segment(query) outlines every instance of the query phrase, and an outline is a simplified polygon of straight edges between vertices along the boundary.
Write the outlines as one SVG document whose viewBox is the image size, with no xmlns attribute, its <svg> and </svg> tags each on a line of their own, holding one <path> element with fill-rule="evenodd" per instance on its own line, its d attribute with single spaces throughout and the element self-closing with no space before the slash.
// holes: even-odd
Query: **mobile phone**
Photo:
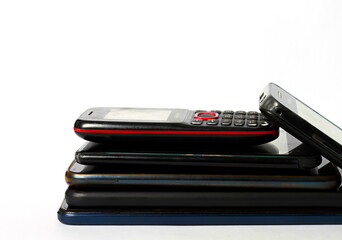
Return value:
<svg viewBox="0 0 342 240">
<path fill-rule="evenodd" d="M 74 130 L 77 135 L 87 140 L 95 142 L 107 142 L 131 140 L 154 141 L 183 141 L 206 142 L 210 141 L 231 143 L 238 144 L 259 144 L 268 142 L 278 137 L 278 127 L 257 112 L 251 111 L 235 111 L 227 110 L 223 111 L 215 110 L 210 111 L 200 110 L 194 111 L 183 109 L 137 108 L 110 108 L 92 108 L 85 111 L 76 121 L 74 126 Z"/>
<path fill-rule="evenodd" d="M 317 169 L 306 170 L 270 169 L 227 168 L 216 168 L 212 169 L 205 167 L 170 166 L 166 168 L 162 166 L 118 165 L 107 166 L 91 165 L 83 165 L 73 161 L 66 173 L 66 181 L 71 187 L 78 188 L 89 188 L 93 187 L 98 188 L 135 188 L 162 187 L 166 189 L 177 188 L 195 187 L 203 189 L 224 188 L 249 189 L 296 189 L 319 190 L 336 189 L 340 182 L 340 176 L 338 170 L 333 166 L 326 168 L 330 171 L 319 169 L 317 174 Z"/>
<path fill-rule="evenodd" d="M 189 208 L 185 209 L 171 208 L 167 209 L 149 208 L 112 208 L 106 209 L 98 208 L 88 209 L 70 207 L 64 200 L 57 214 L 59 221 L 64 224 L 73 225 L 272 225 L 327 224 L 342 224 L 342 212 L 341 208 L 322 207 L 323 208 L 229 208 Z"/>
<path fill-rule="evenodd" d="M 281 127 L 297 138 L 315 149 L 328 159 L 340 167 L 342 167 L 342 129 L 338 127 L 283 89 L 273 83 L 269 83 L 266 87 L 260 97 L 260 111 L 267 117 L 276 123 Z"/>
<path fill-rule="evenodd" d="M 119 142 L 115 144 L 109 144 L 89 142 L 85 143 L 75 154 L 75 159 L 78 163 L 87 165 L 110 164 L 128 164 L 153 165 L 176 166 L 195 166 L 218 167 L 264 168 L 268 168 L 309 169 L 317 167 L 322 162 L 321 155 L 286 132 L 281 130 L 278 138 L 269 143 L 258 145 L 240 147 L 236 146 L 232 147 L 226 144 L 208 144 L 201 146 L 195 143 L 190 143 L 186 144 L 180 143 L 170 143 L 162 142 L 151 144 L 148 142 Z"/>
<path fill-rule="evenodd" d="M 340 208 L 342 207 L 342 193 L 335 191 L 239 191 L 199 191 L 195 189 L 189 189 L 182 191 L 178 190 L 166 191 L 162 189 L 152 190 L 146 190 L 138 189 L 134 191 L 121 190 L 89 189 L 78 189 L 68 188 L 65 194 L 65 198 L 68 205 L 74 208 L 201 208 L 205 209 L 210 208 L 263 208 L 306 207 L 327 207 L 325 206 Z"/>
</svg>

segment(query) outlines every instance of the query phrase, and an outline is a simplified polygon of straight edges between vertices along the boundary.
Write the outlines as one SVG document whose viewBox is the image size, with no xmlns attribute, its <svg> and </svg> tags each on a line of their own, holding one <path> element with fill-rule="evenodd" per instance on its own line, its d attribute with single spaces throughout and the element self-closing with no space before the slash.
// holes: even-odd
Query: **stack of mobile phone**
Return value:
<svg viewBox="0 0 342 240">
<path fill-rule="evenodd" d="M 66 180 L 69 186 L 58 214 L 60 221 L 67 224 L 263 224 L 299 224 L 342 223 L 342 194 L 337 191 L 342 179 L 336 166 L 342 166 L 341 148 L 342 140 L 341 129 L 327 121 L 322 127 L 309 117 L 312 112 L 304 105 L 274 84 L 269 84 L 260 98 L 260 109 L 263 114 L 253 111 L 233 111 L 229 110 L 195 111 L 178 109 L 92 108 L 83 113 L 75 123 L 75 133 L 88 141 L 75 153 L 75 159 L 66 172 Z M 279 130 L 278 125 L 291 133 Z M 291 100 L 294 105 L 289 107 Z M 301 117 L 302 112 L 306 119 Z"/>
</svg>

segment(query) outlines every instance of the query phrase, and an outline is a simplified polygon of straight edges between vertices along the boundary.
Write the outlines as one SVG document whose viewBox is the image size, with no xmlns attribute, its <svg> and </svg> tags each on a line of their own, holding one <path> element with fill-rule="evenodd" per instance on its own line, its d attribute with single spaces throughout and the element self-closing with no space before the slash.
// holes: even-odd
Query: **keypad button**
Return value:
<svg viewBox="0 0 342 240">
<path fill-rule="evenodd" d="M 247 119 L 250 120 L 257 120 L 258 119 L 258 115 L 247 115 Z"/>
<path fill-rule="evenodd" d="M 234 123 L 235 126 L 244 126 L 245 125 L 245 121 L 243 120 L 235 120 Z"/>
<path fill-rule="evenodd" d="M 203 118 L 211 117 L 215 117 L 215 115 L 208 113 L 204 113 L 197 116 Z"/>
<path fill-rule="evenodd" d="M 246 117 L 246 116 L 241 114 L 237 114 L 233 117 L 236 119 L 245 119 Z"/>
<path fill-rule="evenodd" d="M 219 114 L 214 112 L 199 112 L 195 114 L 194 117 L 196 119 L 205 119 L 203 120 L 210 119 L 217 119 L 219 116 Z"/>
<path fill-rule="evenodd" d="M 244 111 L 236 111 L 235 114 L 244 115 L 247 113 Z"/>
<path fill-rule="evenodd" d="M 193 119 L 193 122 L 192 120 L 191 124 L 196 125 L 200 125 L 204 122 L 203 121 L 202 119 Z"/>
<path fill-rule="evenodd" d="M 217 125 L 218 123 L 218 119 L 208 119 L 207 121 L 207 125 Z"/>
<path fill-rule="evenodd" d="M 212 110 L 209 112 L 214 112 L 220 114 L 221 114 L 222 111 L 220 110 Z"/>
<path fill-rule="evenodd" d="M 271 123 L 267 121 L 262 121 L 260 124 L 260 126 L 264 127 L 268 127 L 271 126 Z"/>
<path fill-rule="evenodd" d="M 223 114 L 234 114 L 234 111 L 230 110 L 225 110 L 224 109 Z"/>
<path fill-rule="evenodd" d="M 233 114 L 223 114 L 222 117 L 222 119 L 232 119 L 233 118 Z"/>
<path fill-rule="evenodd" d="M 247 121 L 247 126 L 253 127 L 257 127 L 258 126 L 258 122 L 255 120 L 251 120 Z"/>
<path fill-rule="evenodd" d="M 251 115 L 259 115 L 259 112 L 254 111 L 250 111 L 246 114 Z"/>
<path fill-rule="evenodd" d="M 223 119 L 221 123 L 221 125 L 223 125 L 228 126 L 232 124 L 232 120 L 230 119 Z"/>
</svg>

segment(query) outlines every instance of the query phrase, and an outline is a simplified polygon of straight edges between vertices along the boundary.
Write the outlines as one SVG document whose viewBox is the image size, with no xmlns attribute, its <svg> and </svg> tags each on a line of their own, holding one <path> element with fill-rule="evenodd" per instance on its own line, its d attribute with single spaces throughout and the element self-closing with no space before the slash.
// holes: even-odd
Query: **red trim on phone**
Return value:
<svg viewBox="0 0 342 240">
<path fill-rule="evenodd" d="M 182 131 L 184 130 L 177 131 L 171 130 L 173 131 L 165 130 L 114 130 L 92 129 L 84 129 L 74 128 L 75 133 L 76 132 L 87 133 L 102 133 L 123 134 L 183 134 L 188 135 L 186 134 L 192 135 L 190 134 L 197 135 L 250 135 L 264 135 L 268 134 L 276 136 L 278 136 L 278 130 L 260 131 Z"/>
</svg>

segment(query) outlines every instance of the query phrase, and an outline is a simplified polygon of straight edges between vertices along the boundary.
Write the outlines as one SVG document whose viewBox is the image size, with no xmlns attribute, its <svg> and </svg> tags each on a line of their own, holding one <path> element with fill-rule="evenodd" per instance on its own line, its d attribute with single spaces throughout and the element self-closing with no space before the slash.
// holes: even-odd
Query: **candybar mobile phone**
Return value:
<svg viewBox="0 0 342 240">
<path fill-rule="evenodd" d="M 341 208 L 333 208 L 328 206 L 324 207 L 290 208 L 200 208 L 119 208 L 83 208 L 71 207 L 64 200 L 57 214 L 59 221 L 64 224 L 73 225 L 264 225 L 323 224 L 342 224 L 342 212 Z"/>
<path fill-rule="evenodd" d="M 259 144 L 271 141 L 278 137 L 278 127 L 259 113 L 254 111 L 236 111 L 226 110 L 222 111 L 216 110 L 208 111 L 202 110 L 194 111 L 183 109 L 121 108 L 110 108 L 92 108 L 85 111 L 76 121 L 74 125 L 74 130 L 77 135 L 87 140 L 95 142 L 110 142 L 130 140 L 157 141 L 185 141 L 208 142 L 212 141 L 219 142 L 228 142 L 238 144 Z"/>
<path fill-rule="evenodd" d="M 159 142 L 152 144 L 148 142 L 128 142 L 122 141 L 115 144 L 87 142 L 75 153 L 75 159 L 78 163 L 86 165 L 113 164 L 175 166 L 202 166 L 215 168 L 224 167 L 259 168 L 268 168 L 307 169 L 314 168 L 321 164 L 322 160 L 321 155 L 307 145 L 302 143 L 296 138 L 281 129 L 278 138 L 269 143 L 257 145 L 240 147 L 227 144 L 200 145 L 196 143 L 189 143 L 185 144 L 181 143 Z"/>
<path fill-rule="evenodd" d="M 337 126 L 322 116 L 286 91 L 273 83 L 269 83 L 266 87 L 260 97 L 260 111 L 266 116 L 281 127 L 297 138 L 315 149 L 328 159 L 340 167 L 342 167 L 342 129 Z"/>
<path fill-rule="evenodd" d="M 241 168 L 216 168 L 185 166 L 170 166 L 166 168 L 163 166 L 121 165 L 101 165 L 83 165 L 73 161 L 66 173 L 66 181 L 68 185 L 74 188 L 110 188 L 114 189 L 119 188 L 152 188 L 161 187 L 165 189 L 182 188 L 194 187 L 200 189 L 265 189 L 290 189 L 313 190 L 323 190 L 336 189 L 340 182 L 340 175 L 336 167 L 327 168 L 330 171 L 321 171 L 317 169 L 305 170 L 293 169 L 290 171 L 287 169 L 263 169 Z"/>
</svg>

